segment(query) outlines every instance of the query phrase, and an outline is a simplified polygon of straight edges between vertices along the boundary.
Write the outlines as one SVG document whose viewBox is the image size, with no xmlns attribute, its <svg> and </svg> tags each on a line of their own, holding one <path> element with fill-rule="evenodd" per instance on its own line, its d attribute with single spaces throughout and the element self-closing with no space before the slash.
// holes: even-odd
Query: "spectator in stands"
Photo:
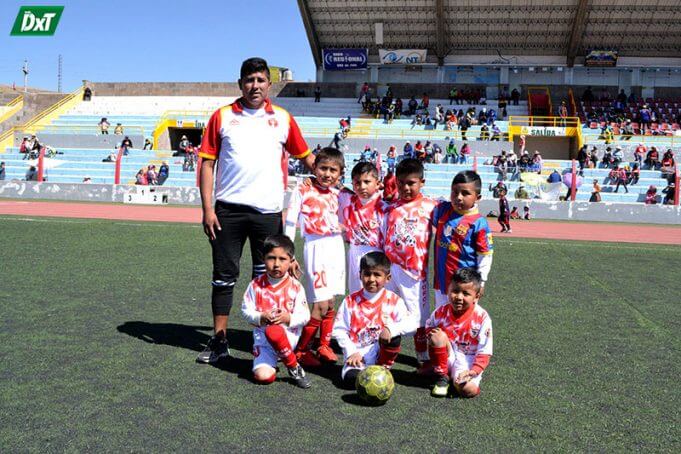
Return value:
<svg viewBox="0 0 681 454">
<path fill-rule="evenodd" d="M 616 99 L 619 103 L 624 104 L 627 102 L 627 96 L 624 90 L 625 89 L 621 89 L 620 93 L 618 94 Z"/>
<path fill-rule="evenodd" d="M 365 82 L 362 86 L 360 91 L 360 95 L 358 99 L 358 103 L 366 103 L 366 94 L 367 94 L 369 90 L 369 86 L 368 82 Z"/>
<path fill-rule="evenodd" d="M 1 162 L 0 163 L 0 180 L 5 180 L 6 176 L 6 165 L 4 161 L 3 161 Z"/>
<path fill-rule="evenodd" d="M 85 176 L 82 181 L 82 183 L 87 184 L 91 184 L 92 182 L 92 181 L 91 177 L 87 176 Z"/>
<path fill-rule="evenodd" d="M 338 130 L 334 135 L 331 144 L 332 147 L 340 150 L 343 137 L 342 133 Z"/>
<path fill-rule="evenodd" d="M 467 141 L 466 133 L 469 128 L 471 124 L 469 117 L 466 115 L 462 117 L 462 118 L 458 125 L 461 132 L 461 136 L 462 140 Z"/>
<path fill-rule="evenodd" d="M 612 143 L 614 139 L 614 133 L 613 129 L 610 125 L 606 125 L 603 129 L 602 134 L 603 139 L 605 140 L 605 144 L 608 145 Z"/>
<path fill-rule="evenodd" d="M 587 145 L 583 145 L 578 152 L 577 156 L 577 160 L 579 164 L 579 174 L 583 176 L 583 171 L 584 169 L 587 165 L 588 159 L 589 161 L 587 150 Z"/>
<path fill-rule="evenodd" d="M 109 135 L 108 130 L 110 126 L 110 124 L 107 119 L 106 117 L 103 117 L 98 124 L 98 125 L 100 129 L 100 133 L 103 135 Z"/>
<path fill-rule="evenodd" d="M 654 185 L 650 185 L 646 193 L 645 198 L 645 202 L 643 202 L 647 205 L 656 204 L 657 202 L 657 190 L 655 186 Z"/>
<path fill-rule="evenodd" d="M 581 99 L 584 102 L 590 103 L 594 101 L 594 97 L 591 86 L 588 86 L 586 90 L 583 93 Z"/>
<path fill-rule="evenodd" d="M 621 184 L 624 188 L 626 193 L 628 193 L 628 189 L 627 185 L 629 180 L 629 177 L 625 168 L 623 167 L 622 167 L 617 170 L 617 180 L 616 187 L 614 192 L 617 193 Z M 617 169 L 617 166 L 614 168 Z"/>
<path fill-rule="evenodd" d="M 561 104 L 558 109 L 558 113 L 560 118 L 560 125 L 564 127 L 567 125 L 568 110 L 567 108 L 566 101 L 562 101 Z"/>
<path fill-rule="evenodd" d="M 500 196 L 502 190 L 505 193 L 509 192 L 508 191 L 507 186 L 505 185 L 503 181 L 499 181 L 496 185 L 490 184 L 489 189 L 492 193 L 493 197 L 498 199 Z"/>
<path fill-rule="evenodd" d="M 28 149 L 28 140 L 29 140 L 27 136 L 24 136 L 21 143 L 20 142 L 19 152 L 22 154 L 27 154 L 29 150 Z"/>
<path fill-rule="evenodd" d="M 609 184 L 616 184 L 618 180 L 619 174 L 619 168 L 618 166 L 614 166 L 610 171 L 606 179 L 606 183 Z"/>
<path fill-rule="evenodd" d="M 414 152 L 413 150 L 414 157 L 422 162 L 424 162 L 425 158 L 425 155 L 424 146 L 419 139 L 414 146 Z"/>
<path fill-rule="evenodd" d="M 662 203 L 665 205 L 674 205 L 675 201 L 675 183 L 670 181 L 666 188 L 662 190 L 662 193 L 665 194 Z"/>
<path fill-rule="evenodd" d="M 388 172 L 390 172 L 394 173 L 397 160 L 396 149 L 395 145 L 391 145 L 388 150 L 386 154 L 386 164 Z"/>
<path fill-rule="evenodd" d="M 37 170 L 35 166 L 30 166 L 28 170 L 25 175 L 25 180 L 28 181 L 37 181 L 38 179 L 38 174 Z"/>
<path fill-rule="evenodd" d="M 601 163 L 602 163 L 602 167 L 606 168 L 610 168 L 610 167 L 613 163 L 613 156 L 611 147 L 606 147 Z"/>
<path fill-rule="evenodd" d="M 621 136 L 620 140 L 631 140 L 632 137 L 634 133 L 634 130 L 631 121 L 631 119 L 626 119 L 625 123 L 622 125 L 621 132 Z"/>
<path fill-rule="evenodd" d="M 507 178 L 508 167 L 508 163 L 506 154 L 506 150 L 502 150 L 501 154 L 495 158 L 494 163 L 496 170 L 500 175 L 502 181 L 505 181 Z"/>
<path fill-rule="evenodd" d="M 543 160 L 539 152 L 540 151 L 535 151 L 532 160 L 532 169 L 538 173 L 541 173 L 543 169 Z"/>
<path fill-rule="evenodd" d="M 393 122 L 394 116 L 395 116 L 396 106 L 395 102 L 391 102 L 393 103 L 390 103 L 384 116 L 384 121 L 389 124 Z"/>
<path fill-rule="evenodd" d="M 406 141 L 404 146 L 403 149 L 403 159 L 412 158 L 414 158 L 414 150 L 410 142 L 411 141 Z"/>
<path fill-rule="evenodd" d="M 462 146 L 459 153 L 459 162 L 462 164 L 466 164 L 468 156 L 471 152 L 469 144 L 467 142 L 462 145 Z"/>
<path fill-rule="evenodd" d="M 403 110 L 403 102 L 401 98 L 397 97 L 394 101 L 395 107 L 395 117 L 399 119 L 401 117 Z"/>
<path fill-rule="evenodd" d="M 660 165 L 660 169 L 664 176 L 666 177 L 674 173 L 675 169 L 675 161 L 673 151 L 669 148 L 664 154 Z"/>
<path fill-rule="evenodd" d="M 408 106 L 407 104 L 408 109 L 405 113 L 408 115 L 413 115 L 415 114 L 418 107 L 418 102 L 415 98 L 415 96 L 411 96 L 410 100 L 408 102 Z"/>
<path fill-rule="evenodd" d="M 152 150 L 153 146 L 153 145 L 152 141 L 148 138 L 146 138 L 144 143 L 143 150 Z"/>
<path fill-rule="evenodd" d="M 429 107 L 429 96 L 427 93 L 423 93 L 422 99 L 420 104 L 419 107 L 421 109 L 427 111 Z"/>
<path fill-rule="evenodd" d="M 521 184 L 515 192 L 514 195 L 515 199 L 528 199 L 530 198 L 528 193 L 525 189 L 523 185 Z"/>
<path fill-rule="evenodd" d="M 488 109 L 484 108 L 478 113 L 477 122 L 478 120 L 478 124 L 485 124 L 487 121 L 487 110 Z"/>
<path fill-rule="evenodd" d="M 315 88 L 314 93 L 314 102 L 318 103 L 319 101 L 320 103 L 321 93 L 321 89 L 319 85 L 318 84 Z"/>
<path fill-rule="evenodd" d="M 600 101 L 610 101 L 610 94 L 606 87 L 602 87 L 600 97 Z"/>
<path fill-rule="evenodd" d="M 117 123 L 115 128 L 114 133 L 116 135 L 123 135 L 124 133 L 124 129 L 121 123 Z"/>
<path fill-rule="evenodd" d="M 121 148 L 123 148 L 123 152 L 127 157 L 128 153 L 128 150 L 133 148 L 133 145 L 131 139 L 127 136 L 126 135 L 121 143 Z"/>
<path fill-rule="evenodd" d="M 147 175 L 147 169 L 143 168 L 142 168 L 137 172 L 136 176 L 136 180 L 135 184 L 138 185 L 146 185 L 148 184 Z"/>
<path fill-rule="evenodd" d="M 156 171 L 155 165 L 151 165 L 148 167 L 147 174 L 147 184 L 150 185 L 158 185 L 158 175 Z"/>
<path fill-rule="evenodd" d="M 557 169 L 554 169 L 552 173 L 549 176 L 547 180 L 548 183 L 557 183 L 561 182 L 561 176 Z"/>
<path fill-rule="evenodd" d="M 459 158 L 456 146 L 454 139 L 451 139 L 446 148 L 446 154 L 444 162 L 446 163 L 450 163 L 455 164 L 458 162 Z"/>
<path fill-rule="evenodd" d="M 526 205 L 523 209 L 524 214 L 523 217 L 524 219 L 530 221 L 532 216 L 530 211 L 530 207 Z"/>
<path fill-rule="evenodd" d="M 483 123 L 481 127 L 480 132 L 479 140 L 483 141 L 487 141 L 490 137 L 489 132 L 489 128 L 486 123 Z"/>
<path fill-rule="evenodd" d="M 177 151 L 173 153 L 174 158 L 175 157 L 180 156 L 185 156 L 190 148 L 191 144 L 186 135 L 182 135 L 181 138 L 180 142 L 179 142 Z"/>
<path fill-rule="evenodd" d="M 167 162 L 163 161 L 159 169 L 158 176 L 158 185 L 163 185 L 169 176 L 169 166 Z"/>
<path fill-rule="evenodd" d="M 422 118 L 420 113 L 417 113 L 411 123 L 412 127 L 413 130 L 415 126 L 421 126 L 422 124 Z"/>
<path fill-rule="evenodd" d="M 601 187 L 598 181 L 598 179 L 594 179 L 593 182 L 592 190 L 591 195 L 589 201 L 592 202 L 601 202 Z"/>
<path fill-rule="evenodd" d="M 110 153 L 107 157 L 102 160 L 102 162 L 115 162 L 117 158 L 117 155 L 115 151 L 116 150 L 114 147 L 114 151 Z"/>
<path fill-rule="evenodd" d="M 86 86 L 83 92 L 83 101 L 90 101 L 92 97 L 92 90 L 88 87 Z"/>
<path fill-rule="evenodd" d="M 397 199 L 398 191 L 397 182 L 396 177 L 393 171 L 389 168 L 387 173 L 383 180 L 383 199 L 387 202 L 392 202 Z"/>
<path fill-rule="evenodd" d="M 449 92 L 449 105 L 451 105 L 457 100 L 458 92 L 457 88 L 456 87 L 452 87 Z"/>
<path fill-rule="evenodd" d="M 637 98 L 634 92 L 632 91 L 629 96 L 627 100 L 629 104 L 634 104 L 637 102 Z"/>
<path fill-rule="evenodd" d="M 596 146 L 593 146 L 589 154 L 589 168 L 597 168 L 599 160 L 598 155 L 598 150 Z"/>
<path fill-rule="evenodd" d="M 614 153 L 613 151 L 612 159 L 612 163 L 615 165 L 619 165 L 623 161 L 624 157 L 622 149 L 620 146 L 616 146 Z"/>
<path fill-rule="evenodd" d="M 654 145 L 648 152 L 646 156 L 645 163 L 650 170 L 657 170 L 660 164 L 659 157 L 659 153 Z"/>
<path fill-rule="evenodd" d="M 443 107 L 439 104 L 438 103 L 435 110 L 435 114 L 433 118 L 433 129 L 437 129 L 438 124 L 440 124 L 444 123 L 444 111 Z"/>
<path fill-rule="evenodd" d="M 629 185 L 634 185 L 638 183 L 640 176 L 640 167 L 638 163 L 635 163 L 630 173 L 629 180 Z"/>
<path fill-rule="evenodd" d="M 511 93 L 511 98 L 513 105 L 517 106 L 518 104 L 519 106 L 520 92 L 516 89 L 518 88 L 514 88 Z"/>
<path fill-rule="evenodd" d="M 641 125 L 641 133 L 645 135 L 645 129 L 649 129 L 651 124 L 652 118 L 652 113 L 650 109 L 647 104 L 644 104 L 639 111 L 639 121 Z"/>
</svg>

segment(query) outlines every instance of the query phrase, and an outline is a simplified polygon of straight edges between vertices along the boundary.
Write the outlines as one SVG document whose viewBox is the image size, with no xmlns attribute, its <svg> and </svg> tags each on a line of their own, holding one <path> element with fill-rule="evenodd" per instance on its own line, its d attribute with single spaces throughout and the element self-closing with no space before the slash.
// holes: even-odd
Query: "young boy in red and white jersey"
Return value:
<svg viewBox="0 0 681 454">
<path fill-rule="evenodd" d="M 481 197 L 482 182 L 480 177 L 475 171 L 460 171 L 452 180 L 450 200 L 439 205 L 433 215 L 433 225 L 435 229 L 434 250 L 434 283 L 436 308 L 448 302 L 447 288 L 453 274 L 459 269 L 469 267 L 476 269 L 481 274 L 483 288 L 486 281 L 492 265 L 493 239 L 490 227 L 485 217 L 478 212 L 477 204 Z"/>
<path fill-rule="evenodd" d="M 349 245 L 347 253 L 348 269 L 348 286 L 350 294 L 362 289 L 359 265 L 362 257 L 368 252 L 380 250 L 383 243 L 381 225 L 384 214 L 384 206 L 379 189 L 379 176 L 377 168 L 370 162 L 360 162 L 353 167 L 351 174 L 353 191 L 345 189 L 339 193 L 339 219 L 344 231 L 344 236 Z"/>
<path fill-rule="evenodd" d="M 411 314 L 417 319 L 418 325 L 414 338 L 417 360 L 422 363 L 428 358 L 425 334 L 425 323 L 430 313 L 429 294 L 427 282 L 428 261 L 431 233 L 432 214 L 438 202 L 422 195 L 421 190 L 425 182 L 423 165 L 416 159 L 409 158 L 401 161 L 396 168 L 396 174 L 399 198 L 396 202 L 387 207 L 383 226 L 384 250 L 391 263 L 391 278 L 387 287 L 403 298 Z"/>
<path fill-rule="evenodd" d="M 345 359 L 342 371 L 342 380 L 346 387 L 353 388 L 358 373 L 369 365 L 378 364 L 388 368 L 392 366 L 400 350 L 401 336 L 414 332 L 417 327 L 416 319 L 409 313 L 403 299 L 384 287 L 390 279 L 390 262 L 383 252 L 375 251 L 364 255 L 360 262 L 360 275 L 363 288 L 347 296 L 339 308 L 332 334 L 343 350 Z"/>
<path fill-rule="evenodd" d="M 297 386 L 309 389 L 311 382 L 298 362 L 292 346 L 296 345 L 304 325 L 308 322 L 310 315 L 302 285 L 288 273 L 294 258 L 294 243 L 285 235 L 271 235 L 264 240 L 263 250 L 266 273 L 254 279 L 249 285 L 243 298 L 242 313 L 249 322 L 254 325 L 253 336 L 254 340 L 253 351 L 254 356 L 253 367 L 254 380 L 258 383 L 269 384 L 275 380 L 277 359 L 281 359 Z"/>
<path fill-rule="evenodd" d="M 430 357 L 434 367 L 436 382 L 430 394 L 436 397 L 445 397 L 448 392 L 450 379 L 460 397 L 476 397 L 480 392 L 480 381 L 492 355 L 493 345 L 492 324 L 489 315 L 478 303 L 481 296 L 482 281 L 479 273 L 471 268 L 461 268 L 453 276 L 448 287 L 448 303 L 436 309 L 426 323 Z"/>
<path fill-rule="evenodd" d="M 313 170 L 315 177 L 311 185 L 299 185 L 292 193 L 285 224 L 285 233 L 293 242 L 297 223 L 304 239 L 304 254 L 305 287 L 308 301 L 313 303 L 310 321 L 303 329 L 296 351 L 299 359 L 303 365 L 313 367 L 319 365 L 319 359 L 328 362 L 337 362 L 337 357 L 330 346 L 331 334 L 335 315 L 334 306 L 334 296 L 345 294 L 345 251 L 338 216 L 338 197 L 339 191 L 336 187 L 344 167 L 344 158 L 342 153 L 335 148 L 325 147 L 317 154 Z M 310 350 L 310 345 L 318 329 L 320 332 L 320 342 L 316 358 Z"/>
</svg>

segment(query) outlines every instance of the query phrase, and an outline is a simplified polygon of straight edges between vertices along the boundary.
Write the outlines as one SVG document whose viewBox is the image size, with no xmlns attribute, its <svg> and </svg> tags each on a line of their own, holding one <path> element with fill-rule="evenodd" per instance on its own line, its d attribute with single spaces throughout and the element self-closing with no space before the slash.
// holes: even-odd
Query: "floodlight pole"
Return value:
<svg viewBox="0 0 681 454">
<path fill-rule="evenodd" d="M 24 93 L 27 93 L 28 75 L 29 74 L 28 61 L 29 60 L 25 59 L 24 64 L 22 68 L 23 74 L 24 72 Z"/>
</svg>

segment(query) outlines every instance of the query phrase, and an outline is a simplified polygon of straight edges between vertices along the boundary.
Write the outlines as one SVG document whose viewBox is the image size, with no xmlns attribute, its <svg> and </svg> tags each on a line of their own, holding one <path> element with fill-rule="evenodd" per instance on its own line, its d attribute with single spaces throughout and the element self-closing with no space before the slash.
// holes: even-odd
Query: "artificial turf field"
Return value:
<svg viewBox="0 0 681 454">
<path fill-rule="evenodd" d="M 250 382 L 251 334 L 235 303 L 231 324 L 232 359 L 218 368 L 193 362 L 210 334 L 210 252 L 201 229 L 195 225 L 53 219 L 24 220 L 5 216 L 0 221 L 0 361 L 0 451 L 271 451 L 275 452 L 364 451 L 616 451 L 643 450 L 679 452 L 681 415 L 680 247 L 495 238 L 495 258 L 483 305 L 493 318 L 496 353 L 482 381 L 482 394 L 473 400 L 430 398 L 428 384 L 414 377 L 413 344 L 409 338 L 393 372 L 397 385 L 393 398 L 382 408 L 360 406 L 353 393 L 337 388 L 340 366 L 310 372 L 314 388 L 302 391 L 288 382 L 283 369 L 274 385 L 260 386 Z M 243 295 L 250 270 L 247 254 L 235 295 Z"/>
</svg>

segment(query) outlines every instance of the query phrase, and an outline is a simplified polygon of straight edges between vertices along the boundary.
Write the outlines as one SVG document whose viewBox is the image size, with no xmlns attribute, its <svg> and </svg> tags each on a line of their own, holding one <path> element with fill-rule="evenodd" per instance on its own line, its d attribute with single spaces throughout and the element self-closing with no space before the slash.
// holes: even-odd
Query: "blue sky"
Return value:
<svg viewBox="0 0 681 454">
<path fill-rule="evenodd" d="M 25 57 L 29 60 L 29 86 L 57 90 L 58 54 L 63 56 L 63 92 L 75 90 L 85 79 L 96 81 L 236 81 L 241 61 L 252 56 L 263 56 L 270 65 L 287 67 L 293 70 L 295 81 L 315 80 L 315 66 L 296 0 L 205 0 L 186 1 L 166 0 L 56 1 L 48 0 L 26 1 L 0 0 L 0 83 L 23 85 L 21 68 Z M 9 35 L 21 5 L 62 5 L 66 7 L 53 37 L 18 37 Z"/>
</svg>

